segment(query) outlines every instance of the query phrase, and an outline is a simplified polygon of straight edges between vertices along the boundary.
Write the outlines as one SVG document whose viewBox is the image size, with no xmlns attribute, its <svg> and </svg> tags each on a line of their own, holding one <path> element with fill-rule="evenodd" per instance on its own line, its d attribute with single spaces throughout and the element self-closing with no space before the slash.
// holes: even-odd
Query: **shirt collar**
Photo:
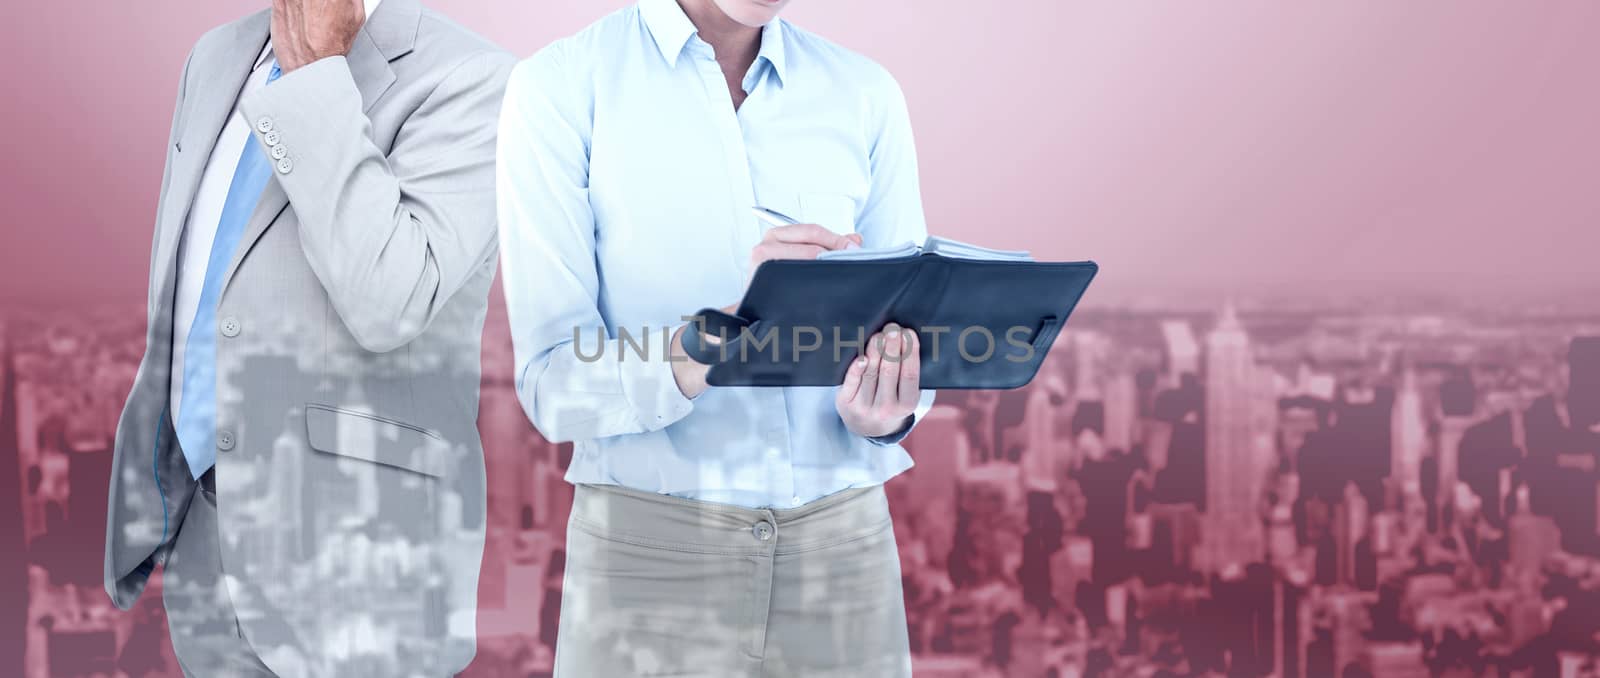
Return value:
<svg viewBox="0 0 1600 678">
<path fill-rule="evenodd" d="M 675 0 L 640 0 L 638 4 L 640 14 L 662 55 L 670 65 L 675 66 L 677 59 L 691 38 L 697 34 L 696 28 Z M 784 78 L 785 62 L 783 23 L 781 19 L 775 19 L 763 27 L 760 48 L 757 57 L 758 61 L 764 59 L 771 64 L 780 79 Z"/>
<path fill-rule="evenodd" d="M 781 82 L 785 77 L 785 36 L 784 25 L 782 19 L 775 19 L 763 27 L 760 50 L 756 60 L 766 59 Z"/>
<path fill-rule="evenodd" d="M 676 66 L 677 57 L 697 30 L 675 0 L 640 0 L 638 5 L 641 16 L 662 55 L 670 65 Z"/>
<path fill-rule="evenodd" d="M 273 56 L 273 50 L 270 38 L 253 66 L 252 71 L 258 70 L 270 61 Z"/>
<path fill-rule="evenodd" d="M 252 70 L 258 69 L 269 62 L 273 55 L 272 43 L 269 35 L 268 40 L 257 60 Z M 370 20 L 371 16 L 383 0 L 363 0 L 366 17 Z"/>
</svg>

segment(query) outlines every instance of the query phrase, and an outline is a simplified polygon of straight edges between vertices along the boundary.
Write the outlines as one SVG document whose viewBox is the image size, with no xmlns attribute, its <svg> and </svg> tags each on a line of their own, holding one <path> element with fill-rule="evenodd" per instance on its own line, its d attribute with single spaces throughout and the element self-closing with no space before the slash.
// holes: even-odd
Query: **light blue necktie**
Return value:
<svg viewBox="0 0 1600 678">
<path fill-rule="evenodd" d="M 247 138 L 231 181 L 209 255 L 202 290 L 184 350 L 183 383 L 176 434 L 192 475 L 196 480 L 214 465 L 216 457 L 216 346 L 218 329 L 215 318 L 224 275 L 233 258 L 248 222 L 271 175 L 272 165 L 254 138 Z M 282 74 L 275 62 L 266 81 L 270 84 Z"/>
</svg>

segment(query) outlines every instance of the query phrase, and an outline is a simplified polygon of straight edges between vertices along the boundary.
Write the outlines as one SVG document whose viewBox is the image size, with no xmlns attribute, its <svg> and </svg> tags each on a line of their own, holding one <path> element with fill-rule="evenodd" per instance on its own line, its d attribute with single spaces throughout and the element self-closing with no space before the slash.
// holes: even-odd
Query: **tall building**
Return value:
<svg viewBox="0 0 1600 678">
<path fill-rule="evenodd" d="M 1262 431 L 1265 373 L 1256 365 L 1247 333 L 1231 305 L 1225 308 L 1217 325 L 1206 339 L 1205 372 L 1205 494 L 1206 500 L 1202 568 L 1213 573 L 1259 561 L 1264 553 L 1264 532 L 1258 504 L 1268 460 L 1264 454 L 1270 451 L 1270 430 Z"/>
<path fill-rule="evenodd" d="M 1326 674 L 1310 671 L 1306 675 L 1345 675 L 1346 667 L 1365 660 L 1368 648 L 1367 631 L 1371 625 L 1369 614 L 1370 598 L 1364 592 L 1340 591 L 1327 594 L 1322 601 L 1326 606 L 1324 612 L 1331 631 L 1330 638 L 1334 671 Z"/>
<path fill-rule="evenodd" d="M 1446 415 L 1441 421 L 1437 454 L 1438 483 L 1436 490 L 1435 503 L 1446 526 L 1451 523 L 1455 511 L 1454 505 L 1456 494 L 1456 487 L 1459 481 L 1459 467 L 1461 443 L 1472 423 L 1471 417 Z"/>
<path fill-rule="evenodd" d="M 1337 580 L 1344 585 L 1359 588 L 1362 556 L 1360 545 L 1366 535 L 1369 515 L 1367 502 L 1363 494 L 1352 483 L 1347 485 L 1342 501 L 1337 505 L 1333 523 Z"/>
<path fill-rule="evenodd" d="M 1600 336 L 1581 336 L 1571 340 L 1568 356 L 1569 380 L 1568 406 L 1574 430 L 1591 429 L 1600 424 Z"/>
<path fill-rule="evenodd" d="M 1427 423 L 1424 416 L 1422 400 L 1415 372 L 1409 365 L 1403 370 L 1397 390 L 1391 420 L 1391 479 L 1402 493 L 1408 488 L 1420 488 L 1421 463 L 1427 447 Z"/>
<path fill-rule="evenodd" d="M 1272 579 L 1273 597 L 1273 632 L 1272 675 L 1287 678 L 1303 678 L 1306 674 L 1305 650 L 1310 623 L 1311 610 L 1306 601 L 1308 590 L 1304 581 L 1293 577 L 1279 576 Z"/>
<path fill-rule="evenodd" d="M 310 554 L 315 545 L 308 542 L 309 535 L 314 534 L 314 526 L 308 522 L 306 510 L 306 487 L 309 481 L 304 470 L 304 460 L 311 453 L 302 442 L 303 437 L 295 434 L 297 428 L 304 430 L 303 415 L 297 407 L 287 416 L 284 431 L 274 440 L 272 462 L 266 470 L 277 501 L 273 509 L 273 531 L 270 539 L 272 551 L 291 562 L 299 562 Z"/>
<path fill-rule="evenodd" d="M 1448 525 L 1454 513 L 1454 502 L 1459 475 L 1460 450 L 1462 439 L 1472 424 L 1476 408 L 1476 388 L 1469 373 L 1463 370 L 1445 381 L 1440 387 L 1440 406 L 1442 417 L 1440 424 L 1436 460 L 1437 476 L 1434 503 L 1440 517 L 1442 526 Z"/>
<path fill-rule="evenodd" d="M 1192 503 L 1153 503 L 1149 508 L 1152 535 L 1150 553 L 1161 569 L 1174 576 L 1186 575 L 1194 566 L 1193 558 L 1199 550 L 1201 517 Z"/>
<path fill-rule="evenodd" d="M 1188 322 L 1180 320 L 1169 320 L 1161 324 L 1166 375 L 1169 385 L 1175 386 L 1181 382 L 1184 374 L 1199 375 L 1200 347 Z"/>
<path fill-rule="evenodd" d="M 1023 484 L 1029 492 L 1055 493 L 1057 489 L 1058 468 L 1065 468 L 1066 456 L 1064 448 L 1070 445 L 1070 441 L 1055 433 L 1055 409 L 1065 407 L 1065 403 L 1055 404 L 1055 400 L 1064 400 L 1064 387 L 1050 383 L 1056 379 L 1052 374 L 1045 384 L 1036 386 L 1029 391 L 1025 416 L 1020 428 L 1023 432 L 1024 448 L 1020 460 Z"/>
<path fill-rule="evenodd" d="M 1516 489 L 1516 510 L 1508 521 L 1508 562 L 1514 576 L 1530 578 L 1538 574 L 1546 559 L 1561 549 L 1561 532 L 1554 519 L 1531 513 L 1529 497 L 1530 491 L 1526 485 Z"/>
<path fill-rule="evenodd" d="M 1104 393 L 1105 419 L 1105 443 L 1111 449 L 1131 450 L 1136 440 L 1136 431 L 1138 415 L 1138 392 L 1133 374 L 1125 372 L 1107 378 Z"/>
<path fill-rule="evenodd" d="M 1522 450 L 1515 446 L 1515 418 L 1512 412 L 1504 411 L 1468 428 L 1462 436 L 1457 457 L 1457 480 L 1481 500 L 1481 517 L 1497 528 L 1504 526 L 1507 502 L 1511 491 L 1511 476 L 1522 460 Z"/>
<path fill-rule="evenodd" d="M 28 603 L 28 580 L 21 508 L 18 498 L 25 496 L 22 480 L 19 435 L 17 420 L 17 391 L 12 357 L 4 326 L 0 324 L 0 498 L 9 498 L 6 505 L 0 505 L 0 675 L 23 676 Z"/>
</svg>

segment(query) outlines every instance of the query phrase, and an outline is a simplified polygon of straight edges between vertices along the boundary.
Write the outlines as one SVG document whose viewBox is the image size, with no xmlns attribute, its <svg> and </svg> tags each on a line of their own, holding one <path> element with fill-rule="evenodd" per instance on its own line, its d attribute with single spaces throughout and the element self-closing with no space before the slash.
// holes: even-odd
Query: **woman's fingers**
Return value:
<svg viewBox="0 0 1600 678">
<path fill-rule="evenodd" d="M 748 275 L 753 276 L 755 269 L 767 260 L 813 260 L 824 252 L 860 246 L 862 240 L 860 234 L 839 235 L 817 224 L 792 224 L 769 229 L 761 241 L 751 251 Z"/>
<path fill-rule="evenodd" d="M 841 410 L 852 402 L 857 396 L 860 390 L 867 362 L 866 356 L 858 356 L 848 368 L 843 382 L 839 387 L 836 393 L 836 404 Z"/>
<path fill-rule="evenodd" d="M 884 330 L 874 337 L 873 343 L 878 345 L 881 356 L 874 404 L 889 410 L 897 405 L 901 366 L 905 358 L 903 330 L 896 324 L 891 323 Z"/>
<path fill-rule="evenodd" d="M 793 224 L 768 229 L 765 239 L 773 241 L 798 244 L 811 244 L 830 250 L 845 249 L 853 244 L 859 246 L 861 240 L 858 234 L 841 235 L 816 224 Z"/>
<path fill-rule="evenodd" d="M 836 394 L 836 406 L 847 427 L 852 431 L 865 436 L 887 435 L 899 429 L 913 412 L 920 399 L 920 339 L 913 330 L 892 323 L 866 341 L 863 354 L 851 363 Z"/>
<path fill-rule="evenodd" d="M 903 407 L 914 410 L 920 399 L 920 340 L 917 332 L 913 331 L 903 332 L 906 342 L 904 351 L 905 357 L 899 365 L 898 401 Z"/>
<path fill-rule="evenodd" d="M 791 259 L 814 259 L 826 249 L 813 244 L 804 244 L 777 242 L 764 242 L 758 245 L 752 254 L 753 264 L 758 265 L 762 262 L 770 260 Z"/>
<path fill-rule="evenodd" d="M 874 335 L 868 342 L 866 348 L 866 362 L 863 367 L 861 383 L 854 402 L 864 412 L 870 409 L 876 402 L 881 365 L 881 343 L 878 335 Z"/>
</svg>

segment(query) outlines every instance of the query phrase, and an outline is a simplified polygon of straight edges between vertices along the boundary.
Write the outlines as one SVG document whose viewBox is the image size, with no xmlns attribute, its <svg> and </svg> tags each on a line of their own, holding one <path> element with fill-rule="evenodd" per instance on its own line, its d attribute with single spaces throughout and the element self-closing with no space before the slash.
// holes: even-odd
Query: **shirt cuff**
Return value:
<svg viewBox="0 0 1600 678">
<path fill-rule="evenodd" d="M 882 436 L 867 437 L 868 441 L 877 445 L 883 446 L 887 446 L 899 444 L 910 432 L 914 427 L 917 416 L 914 414 L 908 416 L 900 429 L 893 433 Z"/>
<path fill-rule="evenodd" d="M 637 355 L 623 356 L 619 366 L 623 395 L 632 408 L 641 428 L 647 432 L 660 430 L 686 417 L 693 409 L 693 402 L 685 396 L 677 385 L 670 360 L 652 355 L 642 358 Z"/>
<path fill-rule="evenodd" d="M 367 123 L 363 111 L 361 94 L 343 56 L 321 59 L 286 73 L 276 80 L 245 95 L 239 102 L 239 110 L 285 191 L 293 203 L 304 182 L 306 190 L 325 190 L 328 182 L 328 168 L 338 166 L 339 153 L 348 147 L 352 135 L 359 136 Z"/>
<path fill-rule="evenodd" d="M 885 446 L 898 445 L 909 435 L 919 421 L 931 410 L 936 394 L 935 390 L 923 389 L 917 407 L 900 430 L 885 436 L 867 437 L 868 441 L 876 445 Z"/>
</svg>

